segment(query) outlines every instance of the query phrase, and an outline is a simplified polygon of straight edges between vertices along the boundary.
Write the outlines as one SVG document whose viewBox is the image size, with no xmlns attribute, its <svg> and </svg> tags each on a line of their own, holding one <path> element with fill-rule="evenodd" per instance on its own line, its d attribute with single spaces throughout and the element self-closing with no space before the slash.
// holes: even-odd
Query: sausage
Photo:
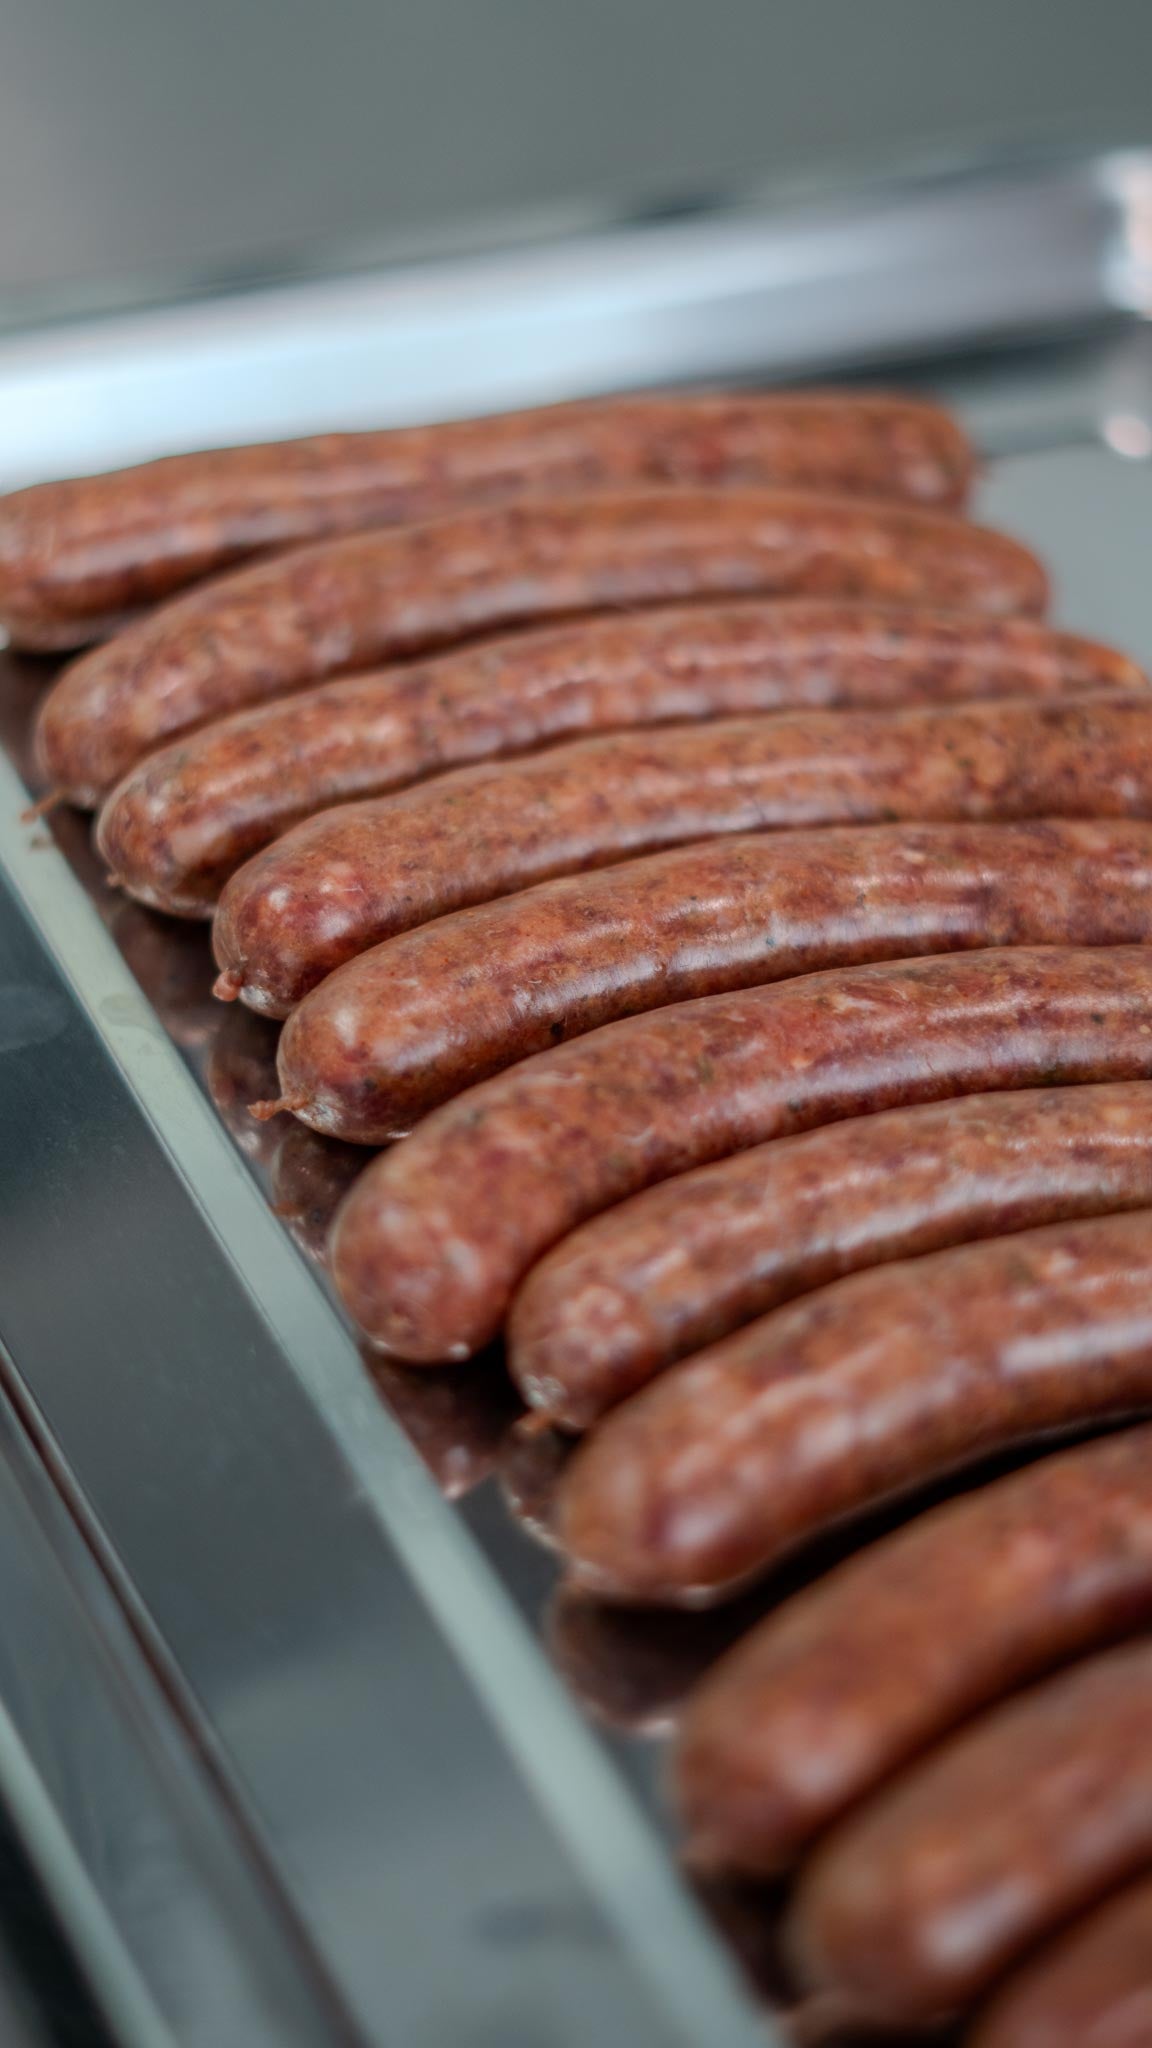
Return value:
<svg viewBox="0 0 1152 2048">
<path fill-rule="evenodd" d="M 1007 1093 L 888 1111 L 771 1143 L 676 1177 L 586 1224 L 558 1245 L 530 1272 L 510 1308 L 507 1336 L 510 1369 L 525 1399 L 558 1427 L 581 1431 L 675 1362 L 783 1303 L 852 1271 L 1058 1219 L 1152 1205 L 1152 1087 L 1136 1082 Z"/>
<path fill-rule="evenodd" d="M 890 705 L 916 698 L 937 701 L 1149 688 L 1141 668 L 1122 653 L 1036 623 L 853 602 L 747 600 L 724 606 L 672 607 L 530 631 L 454 651 L 430 661 L 337 681 L 224 718 L 147 756 L 108 797 L 98 824 L 99 849 L 122 885 L 141 901 L 181 916 L 206 915 L 235 867 L 299 820 L 338 802 L 380 794 L 471 761 L 517 753 L 595 730 L 804 706 Z"/>
<path fill-rule="evenodd" d="M 971 2037 L 971 2048 L 1147 2048 L 1152 2038 L 1152 1880 L 1145 1878 L 1122 1891 L 1023 1967 L 992 2000 Z"/>
<path fill-rule="evenodd" d="M 930 1512 L 846 1562 L 756 1626 L 718 1666 L 688 1703 L 676 1747 L 675 1786 L 693 1864 L 760 1876 L 787 1868 L 815 1836 L 961 1722 L 1057 1664 L 1152 1622 L 1152 1427 L 1140 1427 L 1057 1454 Z"/>
<path fill-rule="evenodd" d="M 939 1252 L 842 1279 L 683 1362 L 609 1417 L 576 1454 L 559 1491 L 557 1525 L 574 1581 L 601 1596 L 672 1604 L 706 1602 L 750 1582 L 815 1533 L 990 1453 L 1046 1434 L 1131 1415 L 1152 1407 L 1152 1211 L 1061 1223 Z"/>
<path fill-rule="evenodd" d="M 413 1135 L 369 1165 L 336 1215 L 333 1252 L 336 1286 L 366 1336 L 415 1361 L 459 1360 L 496 1335 L 515 1287 L 540 1255 L 580 1221 L 675 1173 L 793 1131 L 896 1105 L 994 1089 L 1152 1075 L 1152 948 L 996 950 L 827 971 L 781 985 L 702 999 L 620 1022 L 526 1061 L 433 1111 Z"/>
<path fill-rule="evenodd" d="M 871 2019 L 908 2024 L 940 2019 L 970 2004 L 1033 1943 L 1152 1864 L 1152 1642 L 1110 1651 L 994 1710 L 842 1825 L 807 1865 L 789 1918 L 788 1945 L 804 1981 Z"/>
<path fill-rule="evenodd" d="M 275 1016 L 285 1016 L 325 975 L 372 945 L 445 915 L 574 870 L 600 867 L 669 845 L 736 832 L 854 823 L 1152 815 L 1152 703 L 1142 694 L 1060 701 L 792 714 L 634 732 L 572 742 L 522 760 L 463 769 L 398 795 L 337 807 L 299 825 L 236 872 L 222 893 L 214 930 L 219 994 Z"/>
<path fill-rule="evenodd" d="M 690 1607 L 628 1605 L 594 1598 L 562 1580 L 545 1611 L 545 1638 L 550 1656 L 583 1709 L 599 1719 L 644 1736 L 673 1732 L 707 1673 L 746 1636 L 812 1584 L 942 1502 L 989 1484 L 1045 1452 L 1016 1449 L 983 1460 L 959 1477 L 953 1475 L 832 1530 L 788 1558 L 743 1593 L 718 1604 Z M 781 1892 L 785 1878 L 741 1875 L 735 1860 L 725 1869 L 720 1844 L 690 1836 L 684 1864 L 692 1877 L 710 1888 L 734 1886 L 761 1900 Z M 544 1441 L 567 1446 L 569 1457 L 556 1459 L 555 1481 L 544 1507 L 549 1546 L 557 1549 L 554 1496 L 563 1470 L 576 1450 L 575 1439 L 550 1433 Z M 531 1419 L 516 1431 L 531 1440 Z M 451 1370 L 463 1374 L 476 1369 L 462 1365 Z M 440 1374 L 418 1375 L 438 1383 Z"/>
<path fill-rule="evenodd" d="M 264 1116 L 285 1105 L 317 1130 L 357 1143 L 378 1144 L 405 1132 L 430 1109 L 520 1059 L 622 1017 L 724 990 L 769 983 L 835 964 L 1011 944 L 1145 943 L 1152 939 L 1152 825 L 1048 822 L 1033 825 L 887 826 L 712 841 L 551 883 L 443 918 L 363 953 L 326 978 L 293 1010 L 280 1040 L 280 1101 L 258 1107 Z"/>
<path fill-rule="evenodd" d="M 70 647 L 98 637 L 136 609 L 253 554 L 359 529 L 428 519 L 446 512 L 542 493 L 558 495 L 616 484 L 791 485 L 871 493 L 947 508 L 962 505 L 972 476 L 973 452 L 956 420 L 934 404 L 900 395 L 815 391 L 808 393 L 677 393 L 622 397 L 413 428 L 341 434 L 176 456 L 101 475 L 32 486 L 0 499 L 0 615 L 17 643 L 38 648 Z"/>
<path fill-rule="evenodd" d="M 957 1479 L 954 1475 L 830 1531 L 791 1556 L 742 1594 L 717 1605 L 695 1607 L 630 1606 L 593 1597 L 561 1581 L 545 1612 L 545 1637 L 550 1656 L 583 1709 L 599 1719 L 641 1734 L 666 1734 L 675 1727 L 694 1690 L 723 1655 L 801 1591 L 942 1501 L 997 1481 L 1006 1470 L 1017 1470 L 1035 1454 L 1015 1449 L 982 1461 Z M 708 1886 L 737 1886 L 763 1899 L 768 1889 L 779 1892 L 781 1879 L 745 1878 L 734 1867 L 726 1871 L 705 1837 L 699 1844 L 691 1840 L 685 1862 L 692 1876 Z M 576 1449 L 575 1439 L 547 1431 L 542 1440 L 554 1448 L 554 1477 L 539 1504 L 544 1538 L 556 1550 L 555 1495 L 562 1472 Z M 514 1434 L 533 1443 L 533 1418 L 521 1419 Z M 414 1374 L 405 1367 L 406 1375 L 439 1383 L 440 1374 Z M 463 1375 L 476 1368 L 462 1365 L 451 1370 Z"/>
<path fill-rule="evenodd" d="M 78 805 L 93 805 L 139 759 L 162 741 L 232 711 L 353 671 L 480 634 L 616 606 L 752 595 L 856 597 L 974 609 L 994 616 L 1043 611 L 1048 589 L 1041 565 L 1022 545 L 947 515 L 867 500 L 799 492 L 652 490 L 625 495 L 542 501 L 321 543 L 236 572 L 173 602 L 70 665 L 46 696 L 37 721 L 36 757 L 47 780 Z"/>
</svg>

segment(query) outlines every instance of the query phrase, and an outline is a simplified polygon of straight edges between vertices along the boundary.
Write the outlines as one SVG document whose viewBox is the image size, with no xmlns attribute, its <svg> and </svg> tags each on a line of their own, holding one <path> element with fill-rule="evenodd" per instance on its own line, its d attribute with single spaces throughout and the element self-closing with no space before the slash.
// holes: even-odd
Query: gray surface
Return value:
<svg viewBox="0 0 1152 2048">
<path fill-rule="evenodd" d="M 11 1365 L 0 1357 L 0 1802 L 23 1837 L 50 1906 L 68 1930 L 76 1961 L 118 2043 L 127 2048 L 342 2048 L 347 2038 L 309 1976 L 298 1933 L 283 1922 L 263 1880 L 236 1840 L 231 1823 L 171 1719 L 168 1704 L 8 1398 Z M 29 1046 L 15 1041 L 50 1026 L 54 1008 L 46 985 L 17 984 L 22 943 L 9 924 L 3 939 L 4 976 L 0 983 L 0 1072 L 6 1096 Z M 0 2007 L 0 2040 L 10 2041 Z"/>
<path fill-rule="evenodd" d="M 488 250 L 352 278 L 338 276 L 0 335 L 0 488 L 185 449 L 334 428 L 438 418 L 639 385 L 732 377 L 768 378 L 894 364 L 932 351 L 1086 326 L 1152 299 L 1145 196 L 1152 187 L 1152 152 L 1129 151 L 930 181 L 911 180 L 817 204 L 718 208 L 687 221 L 606 228 L 517 249 Z M 1049 402 L 1048 380 L 1026 396 L 1019 381 L 1007 402 L 1015 428 Z"/>
<path fill-rule="evenodd" d="M 0 2038 L 7 2048 L 59 2048 L 59 2040 L 53 2043 L 48 2016 L 38 2007 L 35 1995 L 22 1979 L 11 1957 L 6 1952 L 0 1959 Z M 92 2048 L 106 2048 L 106 2044 L 94 2036 Z M 74 2048 L 82 2048 L 81 2038 L 77 2037 Z"/>
<path fill-rule="evenodd" d="M 416 241 L 492 213 L 676 199 L 781 174 L 802 175 L 1050 135 L 1139 138 L 1148 130 L 1152 13 L 1145 0 L 853 0 L 355 0 L 195 0 L 6 0 L 0 15 L 0 291 L 117 276 L 291 264 L 299 251 L 336 237 Z"/>
<path fill-rule="evenodd" d="M 982 516 L 1023 535 L 1053 567 L 1054 611 L 1061 623 L 1123 646 L 1152 670 L 1152 591 L 1148 569 L 1152 553 L 1152 462 L 1125 462 L 1104 449 L 1080 447 L 1031 453 L 999 464 L 980 495 Z"/>
</svg>

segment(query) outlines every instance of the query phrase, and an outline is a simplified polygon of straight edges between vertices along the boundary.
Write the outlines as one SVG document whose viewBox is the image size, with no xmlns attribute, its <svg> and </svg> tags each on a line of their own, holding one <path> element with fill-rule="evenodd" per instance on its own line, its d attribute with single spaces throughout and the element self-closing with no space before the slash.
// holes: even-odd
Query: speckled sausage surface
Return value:
<svg viewBox="0 0 1152 2048">
<path fill-rule="evenodd" d="M 1145 1879 L 1125 1889 L 1027 1963 L 993 1999 L 970 2038 L 970 2048 L 1147 2048 L 1152 2039 L 1152 1880 Z"/>
<path fill-rule="evenodd" d="M 109 796 L 99 822 L 100 851 L 127 891 L 155 907 L 186 916 L 206 915 L 235 867 L 296 822 L 337 802 L 377 795 L 472 761 L 515 753 L 598 730 L 807 706 L 875 705 L 1148 688 L 1138 664 L 1105 646 L 1031 622 L 836 601 L 774 600 L 717 606 L 671 607 L 529 631 L 457 650 L 433 660 L 337 681 L 225 718 L 146 757 Z"/>
<path fill-rule="evenodd" d="M 37 725 L 37 759 L 46 780 L 78 803 L 93 804 L 139 759 L 159 743 L 226 713 L 347 673 L 489 632 L 612 607 L 738 596 L 837 596 L 972 609 L 996 616 L 1043 611 L 1048 591 L 1042 566 L 1022 545 L 952 517 L 880 501 L 797 492 L 686 489 L 546 500 L 317 544 L 236 572 L 173 602 L 70 665 L 44 699 Z"/>
<path fill-rule="evenodd" d="M 694 1865 L 758 1875 L 788 1867 L 813 1838 L 958 1724 L 1064 1661 L 1152 1622 L 1152 1428 L 1143 1426 L 1062 1452 L 926 1514 L 845 1563 L 753 1628 L 691 1695 L 681 1723 L 675 1758 L 675 1785 Z"/>
<path fill-rule="evenodd" d="M 847 1276 L 680 1364 L 607 1418 L 576 1453 L 559 1493 L 558 1526 L 575 1582 L 605 1597 L 672 1603 L 706 1602 L 754 1579 L 801 1543 L 844 1520 L 997 1451 L 1060 1430 L 1152 1410 L 1152 1212 L 1144 1211 L 1051 1225 Z"/>
<path fill-rule="evenodd" d="M 1147 943 L 1152 940 L 1152 824 L 1056 822 L 1038 824 L 902 826 L 722 839 L 565 879 L 448 916 L 361 954 L 324 980 L 291 1014 L 279 1044 L 282 1101 L 315 1129 L 356 1143 L 379 1144 L 404 1133 L 427 1111 L 519 1060 L 619 1018 L 721 991 L 772 982 L 838 964 L 1006 945 Z"/>
<path fill-rule="evenodd" d="M 0 617 L 20 645 L 67 648 L 98 636 L 115 618 L 253 554 L 368 527 L 428 519 L 446 511 L 522 497 L 648 482 L 694 485 L 785 484 L 893 497 L 948 508 L 963 504 L 973 467 L 972 451 L 957 421 L 934 404 L 901 395 L 816 391 L 805 393 L 686 393 L 628 396 L 427 426 L 331 435 L 175 456 L 106 474 L 35 485 L 0 499 Z"/>
<path fill-rule="evenodd" d="M 1152 1645 L 1146 1641 L 1103 1654 L 997 1709 L 961 1733 L 835 1832 L 806 1869 L 791 1918 L 791 1946 L 807 1982 L 878 2018 L 915 2024 L 965 2008 L 1031 1946 L 1152 1864 Z"/>
<path fill-rule="evenodd" d="M 609 735 L 567 744 L 518 761 L 463 769 L 392 797 L 339 807 L 303 822 L 236 872 L 222 894 L 212 936 L 221 974 L 216 993 L 282 1017 L 325 975 L 373 944 L 462 908 L 505 896 L 560 874 L 604 866 L 670 845 L 734 833 L 852 823 L 1152 816 L 1152 701 L 1138 695 L 877 711 L 808 712 Z"/>
<path fill-rule="evenodd" d="M 335 1273 L 345 1304 L 367 1335 L 415 1362 L 462 1358 L 496 1334 L 517 1284 L 540 1255 L 578 1223 L 662 1179 L 777 1136 L 887 1107 L 994 1089 L 1152 1076 L 1152 948 L 999 950 L 837 969 L 771 987 L 700 999 L 620 1022 L 526 1061 L 431 1113 L 414 1134 L 368 1166 L 338 1214 L 334 1239 Z M 886 1276 L 863 1275 L 839 1285 L 861 1285 Z M 637 1404 L 660 1397 L 658 1385 L 637 1397 Z"/>
<path fill-rule="evenodd" d="M 678 1176 L 587 1223 L 554 1248 L 529 1274 L 511 1305 L 507 1335 L 510 1368 L 527 1402 L 561 1427 L 582 1431 L 673 1363 L 781 1304 L 853 1271 L 977 1239 L 1075 1216 L 1152 1205 L 1152 1085 L 1136 1082 L 1006 1093 L 889 1111 L 780 1140 Z"/>
</svg>

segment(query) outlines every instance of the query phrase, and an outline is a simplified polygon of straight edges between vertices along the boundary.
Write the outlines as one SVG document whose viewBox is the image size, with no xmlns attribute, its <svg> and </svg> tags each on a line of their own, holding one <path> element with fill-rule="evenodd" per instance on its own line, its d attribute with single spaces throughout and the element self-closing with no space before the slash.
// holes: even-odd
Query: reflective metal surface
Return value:
<svg viewBox="0 0 1152 2048">
<path fill-rule="evenodd" d="M 1152 304 L 1152 154 L 1128 151 L 1099 158 L 868 188 L 853 199 L 806 203 L 791 212 L 748 207 L 614 229 L 446 262 L 412 263 L 389 272 L 278 287 L 0 339 L 0 486 L 107 466 L 180 447 L 461 414 L 634 385 L 889 363 L 931 351 L 1076 326 Z"/>
<path fill-rule="evenodd" d="M 275 1044 L 269 1026 L 211 1004 L 205 939 L 116 900 L 99 883 L 81 822 L 20 823 L 22 736 L 41 668 L 7 658 L 0 790 L 0 1333 L 13 1360 L 13 1388 L 170 1701 L 173 1754 L 232 1856 L 231 1875 L 268 1937 L 265 1951 L 239 1913 L 223 1916 L 241 1959 L 265 1957 L 266 1974 L 217 1979 L 222 2011 L 171 2006 L 189 2040 L 260 2042 L 263 2019 L 229 2035 L 244 1997 L 268 1996 L 296 1970 L 303 1990 L 287 2040 L 348 2036 L 397 2048 L 572 2048 L 591 2039 L 636 2048 L 736 2048 L 771 2039 L 750 1987 L 674 1870 L 660 1785 L 660 1739 L 683 1688 L 747 1615 L 632 1625 L 555 1600 L 556 1567 L 544 1539 L 555 1446 L 509 1441 L 510 1398 L 496 1363 L 441 1378 L 367 1369 L 327 1296 L 316 1256 L 327 1210 L 356 1164 L 344 1149 L 246 1117 Z M 1116 182 L 1117 162 L 1063 171 L 1047 193 L 1002 193 L 1002 221 L 1030 228 L 1013 267 L 1007 225 L 994 268 L 991 190 L 947 195 L 951 236 L 925 271 L 925 217 L 843 216 L 838 234 L 762 246 L 764 298 L 741 300 L 748 243 L 716 241 L 665 330 L 657 290 L 642 321 L 623 265 L 618 303 L 556 251 L 557 296 L 534 320 L 514 290 L 474 314 L 491 325 L 491 354 L 425 349 L 401 307 L 384 347 L 377 303 L 358 340 L 321 291 L 297 380 L 243 306 L 155 318 L 130 380 L 113 346 L 58 359 L 27 416 L 22 363 L 0 353 L 0 408 L 42 434 L 42 471 L 67 465 L 50 394 L 71 392 L 81 414 L 104 392 L 104 453 L 317 423 L 316 410 L 343 381 L 362 416 L 452 409 L 608 381 L 827 360 L 830 305 L 850 303 L 862 249 L 885 288 L 839 336 L 853 361 L 901 317 L 906 347 L 956 332 L 956 277 L 984 292 L 965 335 L 1116 302 Z M 1060 616 L 1152 659 L 1152 604 L 1145 565 L 1152 536 L 1152 380 L 1146 330 L 1130 320 L 1077 340 L 939 365 L 929 379 L 960 403 L 992 458 L 980 510 L 1044 547 L 1057 569 Z M 68 1714 L 30 1716 L 28 1753 L 43 1782 L 56 1741 L 71 1761 L 49 1780 L 53 1815 L 73 1854 L 88 1855 L 90 1801 L 108 1829 L 129 1825 L 118 1775 L 93 1769 Z M 106 1920 L 150 1996 L 169 1983 L 112 1877 L 88 1870 Z M 764 1901 L 710 1901 L 759 1980 L 775 1970 Z M 0 1622 L 0 1704 L 11 1716 L 31 1637 Z M 216 1931 L 228 1886 L 188 1855 L 192 1895 Z M 129 1670 L 119 1623 L 78 1587 L 79 1610 Z M 268 414 L 227 412 L 254 403 L 261 365 L 268 373 Z M 0 1427 L 0 1563 L 8 1457 Z M 142 1860 L 130 1844 L 120 1867 L 140 1886 Z M 218 312 L 218 358 L 199 349 Z M 562 307 L 579 309 L 564 357 Z M 525 369 L 539 341 L 540 384 Z"/>
<path fill-rule="evenodd" d="M 0 1800 L 34 1860 L 40 1883 L 71 1937 L 76 1961 L 111 2039 L 130 2048 L 242 2048 L 263 2042 L 314 2048 L 348 2038 L 302 1960 L 304 1945 L 286 1924 L 259 1873 L 248 1865 L 216 1794 L 171 1722 L 171 1707 L 11 1405 L 12 1364 L 0 1358 L 0 1729 Z M 0 1000 L 0 1059 L 58 1029 L 61 1015 L 48 989 L 6 981 Z M 69 2023 L 78 2042 L 90 2031 L 72 1997 Z"/>
</svg>

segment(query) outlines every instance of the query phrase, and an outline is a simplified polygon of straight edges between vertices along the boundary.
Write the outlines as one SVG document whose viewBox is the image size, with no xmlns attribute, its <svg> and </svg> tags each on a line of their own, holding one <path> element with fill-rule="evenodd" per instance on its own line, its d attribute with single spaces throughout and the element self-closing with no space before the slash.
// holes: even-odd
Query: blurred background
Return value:
<svg viewBox="0 0 1152 2048">
<path fill-rule="evenodd" d="M 767 183 L 834 181 L 890 165 L 944 162 L 992 147 L 1143 139 L 1152 134 L 1152 6 L 1145 0 L 772 0 L 326 0 L 5 0 L 0 12 L 0 299 L 9 309 L 144 295 L 158 278 L 200 285 L 292 271 L 321 249 L 337 263 L 452 245 L 479 221 L 515 214 L 545 230 L 622 209 L 675 206 Z"/>
</svg>

